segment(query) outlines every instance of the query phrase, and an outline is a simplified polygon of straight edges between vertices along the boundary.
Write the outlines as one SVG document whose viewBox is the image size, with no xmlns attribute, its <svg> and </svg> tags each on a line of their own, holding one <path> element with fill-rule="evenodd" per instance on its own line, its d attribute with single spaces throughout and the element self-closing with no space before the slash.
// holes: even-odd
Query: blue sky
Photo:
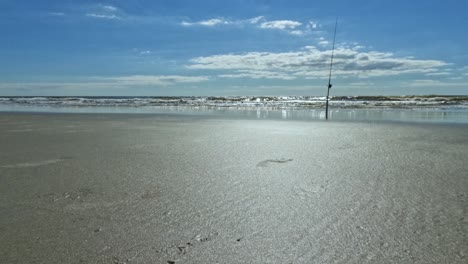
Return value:
<svg viewBox="0 0 468 264">
<path fill-rule="evenodd" d="M 337 1 L 227 0 L 223 1 L 129 0 L 96 1 L 48 0 L 37 1 L 15 0 L 0 0 L 0 95 L 113 95 L 322 95 L 326 92 L 335 18 L 338 17 L 338 29 L 336 45 L 332 95 L 468 94 L 468 35 L 466 31 L 468 24 L 468 2 L 459 0 L 391 1 L 369 0 Z"/>
</svg>

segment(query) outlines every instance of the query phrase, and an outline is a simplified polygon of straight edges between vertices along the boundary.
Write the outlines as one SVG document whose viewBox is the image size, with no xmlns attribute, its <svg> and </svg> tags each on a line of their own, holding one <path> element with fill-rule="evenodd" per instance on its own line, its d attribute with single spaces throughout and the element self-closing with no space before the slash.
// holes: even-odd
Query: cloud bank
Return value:
<svg viewBox="0 0 468 264">
<path fill-rule="evenodd" d="M 37 89 L 65 89 L 69 90 L 78 89 L 106 89 L 104 90 L 113 89 L 117 89 L 137 87 L 167 87 L 179 84 L 184 84 L 197 83 L 210 80 L 207 76 L 193 76 L 171 75 L 131 75 L 127 76 L 101 77 L 93 77 L 83 78 L 74 82 L 55 82 L 51 81 L 47 82 L 7 83 L 0 83 L 0 89 L 27 89 L 33 91 Z"/>
<path fill-rule="evenodd" d="M 277 53 L 271 52 L 250 52 L 242 54 L 226 54 L 192 58 L 186 68 L 201 70 L 216 70 L 225 72 L 219 75 L 220 77 L 239 78 L 259 78 L 280 79 L 289 80 L 299 78 L 313 79 L 316 78 L 326 78 L 330 60 L 331 50 L 320 50 L 313 46 L 307 46 L 298 51 Z M 363 78 L 388 76 L 392 76 L 406 74 L 419 74 L 437 73 L 442 67 L 450 65 L 443 61 L 418 59 L 407 57 L 398 57 L 391 53 L 374 51 L 363 52 L 358 48 L 346 48 L 342 47 L 335 50 L 334 69 L 334 74 L 342 78 L 354 77 Z"/>
<path fill-rule="evenodd" d="M 130 76 L 106 77 L 99 77 L 95 78 L 97 81 L 114 83 L 122 85 L 129 85 L 131 86 L 142 85 L 149 86 L 147 85 L 161 86 L 165 86 L 172 85 L 180 83 L 193 83 L 205 81 L 209 80 L 209 78 L 205 76 L 191 76 L 169 75 L 132 75 Z"/>
</svg>

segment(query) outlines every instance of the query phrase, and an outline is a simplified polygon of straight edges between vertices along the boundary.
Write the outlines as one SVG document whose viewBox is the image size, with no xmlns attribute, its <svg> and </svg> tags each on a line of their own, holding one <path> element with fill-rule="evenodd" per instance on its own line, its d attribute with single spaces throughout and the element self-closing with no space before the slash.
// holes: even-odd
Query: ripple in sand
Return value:
<svg viewBox="0 0 468 264">
<path fill-rule="evenodd" d="M 63 157 L 63 158 L 47 160 L 35 162 L 30 162 L 13 164 L 0 166 L 0 168 L 21 168 L 34 167 L 47 165 L 56 163 L 69 159 L 71 159 L 71 157 Z"/>
<path fill-rule="evenodd" d="M 8 130 L 8 132 L 15 132 L 13 133 L 20 132 L 30 132 L 35 130 L 31 129 L 27 128 L 29 129 L 22 129 Z"/>
</svg>

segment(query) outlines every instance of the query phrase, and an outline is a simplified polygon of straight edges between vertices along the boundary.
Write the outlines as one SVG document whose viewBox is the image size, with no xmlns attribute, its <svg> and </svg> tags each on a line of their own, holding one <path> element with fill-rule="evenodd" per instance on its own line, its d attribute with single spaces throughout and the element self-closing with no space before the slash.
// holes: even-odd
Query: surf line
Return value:
<svg viewBox="0 0 468 264">
<path fill-rule="evenodd" d="M 328 114 L 329 102 L 329 98 L 330 90 L 332 86 L 331 81 L 332 71 L 333 59 L 334 55 L 334 51 L 336 36 L 337 26 L 338 22 L 338 18 L 336 18 L 334 33 L 333 43 L 332 50 L 330 66 L 329 77 L 327 92 L 326 101 L 326 106 L 325 117 L 327 121 L 328 119 Z"/>
</svg>

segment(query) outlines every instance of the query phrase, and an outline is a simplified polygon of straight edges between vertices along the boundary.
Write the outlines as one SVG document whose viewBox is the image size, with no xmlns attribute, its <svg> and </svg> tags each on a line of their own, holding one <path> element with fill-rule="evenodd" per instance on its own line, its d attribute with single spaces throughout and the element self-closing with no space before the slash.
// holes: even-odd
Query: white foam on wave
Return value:
<svg viewBox="0 0 468 264">
<path fill-rule="evenodd" d="M 300 109 L 321 108 L 325 106 L 325 97 L 311 96 L 230 96 L 208 97 L 197 97 L 192 97 L 4 97 L 0 97 L 0 105 L 39 106 L 46 106 L 55 107 L 59 106 L 68 107 L 121 107 L 176 106 L 193 107 L 236 108 L 243 108 L 247 109 L 258 108 L 285 109 Z M 331 97 L 330 106 L 337 108 L 417 108 L 423 107 L 442 108 L 468 108 L 468 96 L 355 96 L 349 96 L 345 97 Z"/>
</svg>

